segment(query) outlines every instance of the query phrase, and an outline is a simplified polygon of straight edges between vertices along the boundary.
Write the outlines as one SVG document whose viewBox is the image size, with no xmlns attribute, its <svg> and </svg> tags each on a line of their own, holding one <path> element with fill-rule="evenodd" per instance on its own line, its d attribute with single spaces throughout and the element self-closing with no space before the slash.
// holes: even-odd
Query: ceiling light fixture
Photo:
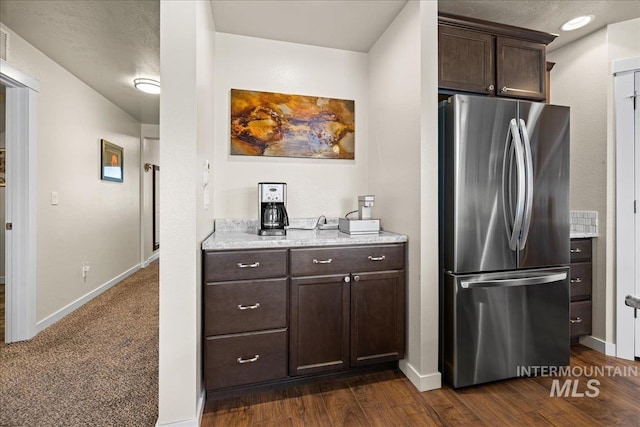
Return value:
<svg viewBox="0 0 640 427">
<path fill-rule="evenodd" d="M 154 94 L 159 94 L 161 90 L 160 86 L 160 82 L 152 79 L 144 78 L 138 78 L 134 80 L 134 86 L 138 89 L 144 92 Z"/>
<path fill-rule="evenodd" d="M 572 19 L 564 23 L 561 27 L 561 31 L 571 31 L 585 26 L 594 20 L 594 15 L 586 15 L 584 16 L 580 16 Z"/>
</svg>

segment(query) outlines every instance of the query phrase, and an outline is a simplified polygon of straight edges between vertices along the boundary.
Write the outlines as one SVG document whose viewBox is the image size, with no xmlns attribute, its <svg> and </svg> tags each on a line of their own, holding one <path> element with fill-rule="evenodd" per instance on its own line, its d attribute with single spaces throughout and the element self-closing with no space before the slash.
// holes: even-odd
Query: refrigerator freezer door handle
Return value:
<svg viewBox="0 0 640 427">
<path fill-rule="evenodd" d="M 482 288 L 507 287 L 537 285 L 562 281 L 567 278 L 567 272 L 563 272 L 530 277 L 518 278 L 469 281 L 461 281 L 461 287 L 465 289 Z"/>
<path fill-rule="evenodd" d="M 524 152 L 526 183 L 526 198 L 523 223 L 520 239 L 519 248 L 521 250 L 525 248 L 531 222 L 533 197 L 533 167 L 530 141 L 525 121 L 521 119 L 519 120 L 522 137 L 524 144 Z"/>
</svg>

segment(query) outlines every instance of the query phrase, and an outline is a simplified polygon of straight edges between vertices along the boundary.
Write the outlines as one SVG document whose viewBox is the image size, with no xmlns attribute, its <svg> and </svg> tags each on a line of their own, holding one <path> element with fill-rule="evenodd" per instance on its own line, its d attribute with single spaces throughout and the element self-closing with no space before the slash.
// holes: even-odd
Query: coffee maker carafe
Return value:
<svg viewBox="0 0 640 427">
<path fill-rule="evenodd" d="M 288 217 L 286 209 L 286 183 L 259 183 L 258 188 L 260 227 L 258 234 L 264 236 L 282 236 L 286 235 L 286 231 L 285 226 L 289 225 Z"/>
</svg>

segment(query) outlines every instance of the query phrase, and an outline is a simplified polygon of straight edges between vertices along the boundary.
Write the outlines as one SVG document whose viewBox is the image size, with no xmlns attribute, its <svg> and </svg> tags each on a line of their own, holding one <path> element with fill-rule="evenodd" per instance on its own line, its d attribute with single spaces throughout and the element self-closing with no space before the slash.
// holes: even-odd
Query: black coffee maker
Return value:
<svg viewBox="0 0 640 427">
<path fill-rule="evenodd" d="M 286 209 L 286 183 L 265 183 L 258 183 L 259 215 L 260 213 L 260 227 L 258 234 L 264 236 L 282 236 L 286 235 L 286 231 L 285 226 L 289 225 L 288 215 Z"/>
</svg>

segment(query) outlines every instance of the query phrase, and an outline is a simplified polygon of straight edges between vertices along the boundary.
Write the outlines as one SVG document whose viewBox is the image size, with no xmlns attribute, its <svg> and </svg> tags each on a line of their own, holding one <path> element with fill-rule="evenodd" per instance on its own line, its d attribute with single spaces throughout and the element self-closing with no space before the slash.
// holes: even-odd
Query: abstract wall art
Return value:
<svg viewBox="0 0 640 427">
<path fill-rule="evenodd" d="M 355 159 L 355 101 L 311 96 L 285 94 L 245 90 L 231 89 L 230 154 L 235 155 L 279 157 L 298 157 L 332 159 Z"/>
</svg>

